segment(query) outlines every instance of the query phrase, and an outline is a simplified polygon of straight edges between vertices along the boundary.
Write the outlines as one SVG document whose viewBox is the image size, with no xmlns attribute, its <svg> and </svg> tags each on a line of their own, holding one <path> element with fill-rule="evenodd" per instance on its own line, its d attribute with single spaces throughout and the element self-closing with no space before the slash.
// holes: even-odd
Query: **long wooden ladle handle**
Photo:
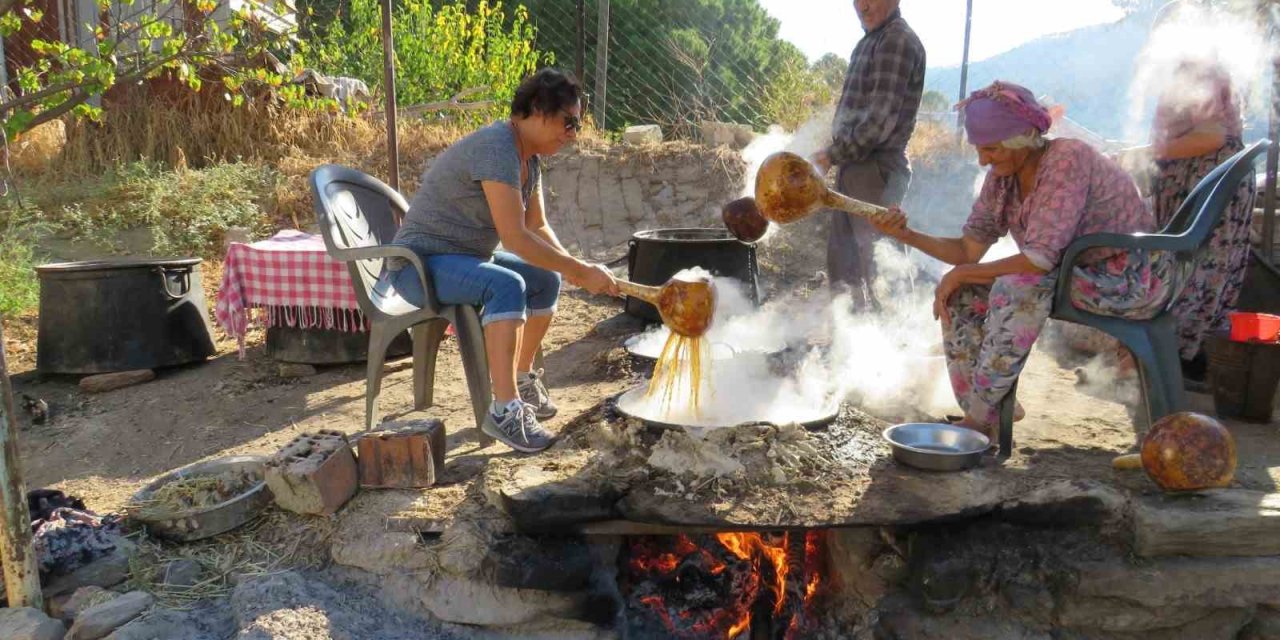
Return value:
<svg viewBox="0 0 1280 640">
<path fill-rule="evenodd" d="M 887 212 L 887 208 L 852 198 L 828 189 L 823 199 L 823 204 L 827 207 L 866 217 L 870 217 Z"/>
<path fill-rule="evenodd" d="M 660 287 L 641 285 L 630 282 L 624 279 L 618 278 L 616 280 L 619 290 L 626 295 L 643 300 L 657 306 L 661 289 Z"/>
</svg>

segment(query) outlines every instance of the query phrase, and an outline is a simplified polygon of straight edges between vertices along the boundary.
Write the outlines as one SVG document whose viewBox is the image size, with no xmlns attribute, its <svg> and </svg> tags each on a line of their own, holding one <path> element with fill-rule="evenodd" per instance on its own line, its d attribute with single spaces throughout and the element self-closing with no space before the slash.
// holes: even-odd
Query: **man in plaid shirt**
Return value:
<svg viewBox="0 0 1280 640">
<path fill-rule="evenodd" d="M 913 131 L 922 95 L 926 61 L 925 51 L 918 37 L 901 16 L 898 0 L 855 0 L 854 4 L 865 33 L 853 51 L 834 120 L 831 144 L 813 158 L 824 175 L 832 165 L 837 166 L 837 190 L 852 198 L 884 206 L 901 204 L 912 176 L 905 149 Z M 876 272 L 871 248 L 880 235 L 868 221 L 848 213 L 835 213 L 831 222 L 828 244 L 828 273 L 831 285 L 852 287 L 856 308 L 863 309 L 876 305 L 871 287 Z"/>
</svg>

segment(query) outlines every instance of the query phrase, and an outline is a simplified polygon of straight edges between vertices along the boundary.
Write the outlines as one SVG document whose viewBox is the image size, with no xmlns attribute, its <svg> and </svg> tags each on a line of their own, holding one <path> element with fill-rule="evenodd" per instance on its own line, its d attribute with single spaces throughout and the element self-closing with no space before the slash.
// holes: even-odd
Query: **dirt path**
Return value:
<svg viewBox="0 0 1280 640">
<path fill-rule="evenodd" d="M 278 376 L 276 363 L 263 353 L 261 330 L 251 336 L 246 360 L 238 360 L 233 340 L 219 339 L 217 356 L 204 364 L 164 370 L 150 383 L 98 395 L 80 393 L 74 377 L 41 377 L 29 369 L 14 376 L 15 393 L 45 398 L 52 407 L 52 418 L 44 425 L 23 425 L 21 440 L 25 478 L 29 487 L 52 486 L 85 498 L 92 510 L 117 510 L 146 480 L 174 468 L 210 457 L 237 454 L 270 454 L 300 432 L 325 428 L 354 434 L 362 429 L 364 409 L 364 363 L 321 368 L 316 376 L 289 380 Z M 612 365 L 597 356 L 615 346 L 621 338 L 588 335 L 597 323 L 620 312 L 620 302 L 573 292 L 565 297 L 545 345 L 547 378 L 562 412 L 547 425 L 553 430 L 624 385 L 622 371 L 608 372 Z M 444 419 L 448 428 L 450 450 L 474 453 L 475 432 L 465 383 L 455 343 L 449 339 L 442 348 L 436 380 L 436 406 L 421 414 L 412 413 L 412 370 L 408 358 L 389 363 L 380 400 L 382 414 L 425 415 Z M 481 453 L 505 454 L 510 451 L 499 445 Z"/>
</svg>

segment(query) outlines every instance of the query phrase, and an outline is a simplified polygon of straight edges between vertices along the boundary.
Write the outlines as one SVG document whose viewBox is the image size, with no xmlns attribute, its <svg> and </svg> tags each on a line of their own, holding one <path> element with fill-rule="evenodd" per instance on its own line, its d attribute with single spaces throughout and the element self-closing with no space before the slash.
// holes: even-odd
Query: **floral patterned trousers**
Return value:
<svg viewBox="0 0 1280 640">
<path fill-rule="evenodd" d="M 999 277 L 990 285 L 972 285 L 959 288 L 948 301 L 951 323 L 943 326 L 944 348 L 951 382 L 957 401 L 971 419 L 979 421 L 990 433 L 998 424 L 998 407 L 1018 377 L 1050 313 L 1057 276 L 1057 271 L 1046 274 L 1016 274 Z M 1121 253 L 1090 265 L 1076 268 L 1072 284 L 1072 299 L 1076 307 L 1100 314 L 1137 319 L 1152 317 L 1168 304 L 1170 296 L 1169 277 L 1171 262 L 1163 255 L 1149 256 L 1144 253 Z"/>
<path fill-rule="evenodd" d="M 1237 186 L 1231 201 L 1210 238 L 1208 252 L 1188 279 L 1174 307 L 1174 313 L 1177 318 L 1182 360 L 1193 360 L 1199 352 L 1204 338 L 1209 332 L 1227 328 L 1227 314 L 1235 305 L 1245 278 L 1250 248 L 1250 232 L 1255 196 L 1255 187 L 1252 175 Z M 1192 158 L 1160 162 L 1160 172 L 1153 182 L 1153 208 L 1157 224 L 1162 227 L 1168 224 L 1193 187 L 1214 168 L 1245 147 L 1239 139 L 1229 138 L 1224 146 L 1215 152 Z"/>
</svg>

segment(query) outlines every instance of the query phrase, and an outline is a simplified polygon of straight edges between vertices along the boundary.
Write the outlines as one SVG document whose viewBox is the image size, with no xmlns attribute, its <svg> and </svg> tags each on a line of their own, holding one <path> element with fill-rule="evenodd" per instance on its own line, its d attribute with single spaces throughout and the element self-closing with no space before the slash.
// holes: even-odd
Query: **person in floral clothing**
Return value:
<svg viewBox="0 0 1280 640">
<path fill-rule="evenodd" d="M 998 405 L 1014 384 L 1049 314 L 1062 253 L 1071 242 L 1082 235 L 1101 232 L 1129 233 L 1153 231 L 1155 223 L 1132 180 L 1118 165 L 1083 142 L 1068 138 L 1045 139 L 1052 117 L 1027 88 L 998 81 L 961 102 L 968 141 L 976 148 L 980 164 L 990 169 L 960 238 L 934 237 L 909 228 L 907 215 L 895 207 L 872 221 L 880 231 L 953 266 L 937 286 L 933 313 L 942 320 L 944 348 L 954 393 L 965 414 L 958 423 L 994 437 L 998 422 Z M 1151 317 L 1169 303 L 1171 263 L 1167 256 L 1095 249 L 1083 255 L 1074 267 L 1073 300 L 1077 306 L 1099 313 L 1135 318 Z M 979 263 L 990 247 L 1008 232 L 1021 250 L 1018 254 L 991 262 Z"/>
<path fill-rule="evenodd" d="M 1157 169 L 1152 182 L 1153 207 L 1157 228 L 1167 225 L 1196 184 L 1217 166 L 1243 149 L 1240 102 L 1225 68 L 1214 61 L 1193 60 L 1180 63 L 1168 90 L 1159 99 L 1153 125 L 1151 152 Z M 1174 306 L 1174 313 L 1177 318 L 1184 377 L 1192 381 L 1204 381 L 1205 365 L 1201 345 L 1208 332 L 1228 329 L 1227 314 L 1235 305 L 1243 283 L 1249 258 L 1250 242 L 1249 237 L 1254 205 L 1255 191 L 1252 178 L 1239 184 L 1219 224 L 1213 231 L 1205 257 L 1192 274 Z"/>
</svg>

